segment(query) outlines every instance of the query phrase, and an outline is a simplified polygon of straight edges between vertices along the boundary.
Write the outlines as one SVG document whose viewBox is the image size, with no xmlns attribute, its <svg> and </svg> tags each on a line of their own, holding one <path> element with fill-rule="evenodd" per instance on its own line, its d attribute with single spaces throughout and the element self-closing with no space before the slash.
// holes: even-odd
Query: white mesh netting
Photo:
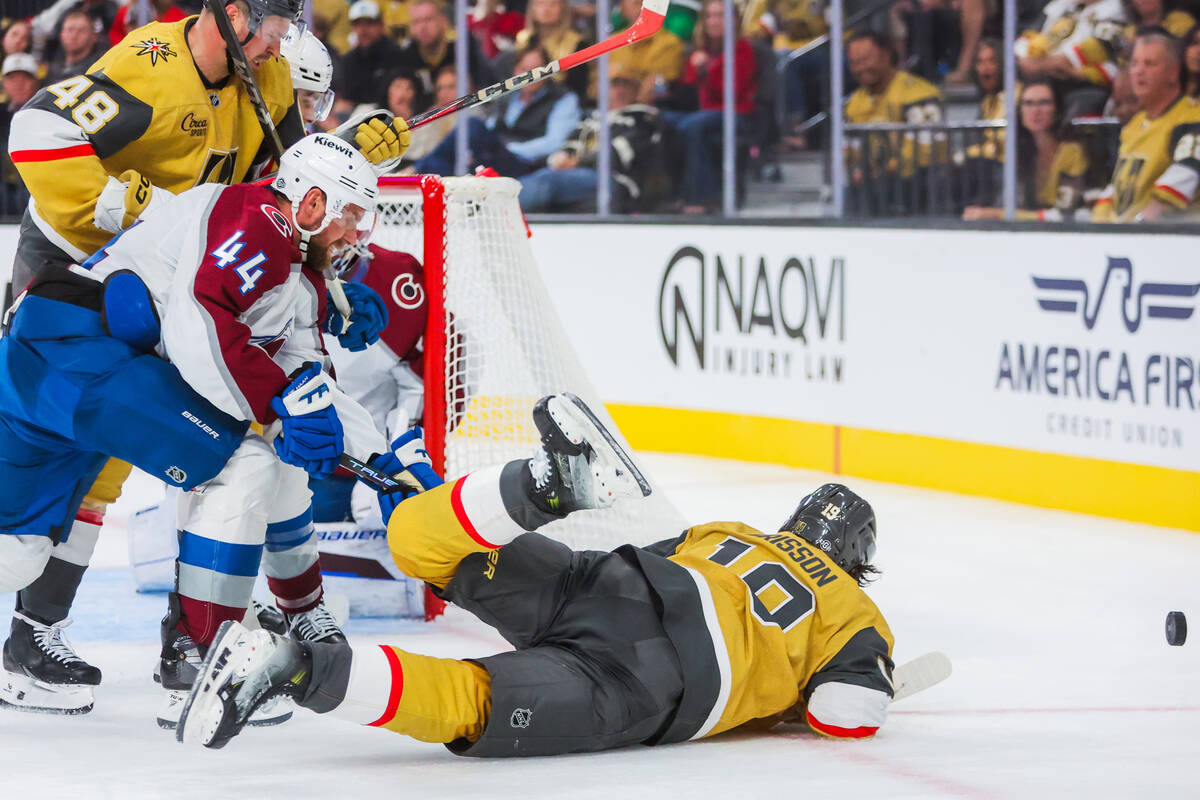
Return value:
<svg viewBox="0 0 1200 800">
<path fill-rule="evenodd" d="M 624 444 L 624 438 L 599 400 L 569 342 L 540 277 L 517 199 L 519 183 L 505 178 L 442 178 L 445 189 L 444 306 L 446 313 L 445 396 L 447 427 L 444 456 L 447 480 L 483 467 L 531 455 L 539 438 L 530 416 L 533 404 L 543 395 L 569 390 L 582 398 Z M 676 535 L 686 526 L 682 517 L 658 490 L 646 499 L 622 501 L 609 510 L 578 512 L 544 530 L 578 549 L 609 549 L 625 542 L 642 544 Z M 423 245 L 423 226 L 439 222 L 425 217 L 420 189 L 381 186 L 378 226 L 372 240 L 382 246 L 411 253 L 425 264 L 428 260 Z M 428 287 L 434 304 L 434 287 Z"/>
</svg>

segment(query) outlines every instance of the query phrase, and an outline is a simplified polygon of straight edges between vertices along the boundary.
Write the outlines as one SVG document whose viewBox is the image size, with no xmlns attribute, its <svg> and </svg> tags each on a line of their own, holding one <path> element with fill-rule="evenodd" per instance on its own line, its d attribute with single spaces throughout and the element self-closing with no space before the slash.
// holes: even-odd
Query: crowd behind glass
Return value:
<svg viewBox="0 0 1200 800">
<path fill-rule="evenodd" d="M 1200 166 L 1200 10 L 1175 0 L 1018 0 L 1016 165 L 1018 220 L 1124 222 L 1190 220 Z M 847 0 L 844 54 L 847 95 L 844 107 L 845 214 L 856 217 L 935 216 L 980 220 L 1001 218 L 1001 189 L 1005 152 L 1002 16 L 997 0 Z M 641 0 L 614 0 L 606 25 L 599 25 L 593 0 L 479 0 L 469 11 L 469 34 L 454 30 L 454 9 L 434 0 L 309 0 L 310 26 L 331 52 L 335 109 L 321 125 L 330 129 L 367 106 L 382 107 L 405 118 L 458 97 L 455 48 L 465 45 L 471 90 L 559 58 L 633 23 Z M 722 210 L 722 110 L 725 104 L 725 0 L 674 0 L 661 33 L 609 56 L 607 94 L 611 209 L 616 213 L 713 214 Z M 748 183 L 792 178 L 787 163 L 819 164 L 804 175 L 828 175 L 830 81 L 829 12 L 825 0 L 744 0 L 734 5 L 733 71 L 737 202 L 745 209 Z M 585 213 L 596 209 L 599 134 L 597 65 L 593 62 L 474 110 L 466 125 L 471 163 L 520 180 L 525 211 Z M 84 72 L 102 53 L 147 21 L 175 21 L 198 11 L 198 0 L 8 0 L 1 23 L 0 141 L 6 142 L 12 114 L 41 87 Z M 454 174 L 454 116 L 417 129 L 399 173 Z M 0 218 L 18 218 L 27 198 L 6 152 L 0 160 Z"/>
</svg>

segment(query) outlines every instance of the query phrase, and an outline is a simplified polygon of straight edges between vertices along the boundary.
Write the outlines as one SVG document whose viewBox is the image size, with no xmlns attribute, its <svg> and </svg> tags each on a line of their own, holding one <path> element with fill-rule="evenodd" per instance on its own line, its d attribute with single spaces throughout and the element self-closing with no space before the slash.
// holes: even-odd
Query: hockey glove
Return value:
<svg viewBox="0 0 1200 800">
<path fill-rule="evenodd" d="M 354 140 L 359 150 L 373 165 L 380 166 L 386 163 L 392 165 L 400 159 L 411 143 L 411 133 L 405 120 L 399 117 L 393 118 L 390 123 L 378 116 L 373 116 L 358 125 L 354 133 Z"/>
<path fill-rule="evenodd" d="M 135 170 L 126 170 L 117 178 L 109 177 L 97 200 L 94 213 L 95 226 L 110 233 L 118 233 L 131 225 L 143 215 L 163 205 L 174 196 L 173 192 L 152 185 L 149 180 Z"/>
<path fill-rule="evenodd" d="M 341 423 L 332 404 L 334 386 L 328 374 L 323 373 L 318 364 L 310 362 L 292 374 L 292 381 L 270 404 L 282 423 L 282 433 L 273 441 L 276 451 L 282 461 L 305 470 L 312 476 L 327 477 L 336 470 L 339 458 L 343 451 L 343 432 Z"/>
<path fill-rule="evenodd" d="M 329 334 L 337 337 L 340 345 L 353 352 L 361 351 L 378 340 L 381 333 L 388 323 L 388 312 L 383 300 L 378 293 L 364 284 L 352 282 L 343 282 L 342 287 L 347 299 L 351 305 L 351 313 L 349 326 L 341 315 L 335 311 L 332 297 L 328 297 L 328 307 L 332 310 L 327 315 L 325 329 Z"/>
<path fill-rule="evenodd" d="M 408 498 L 443 484 L 444 480 L 434 470 L 423 440 L 423 432 L 420 426 L 415 426 L 391 443 L 391 451 L 374 457 L 369 464 L 389 474 L 401 484 L 398 488 L 379 492 L 379 504 L 385 526 L 398 503 Z"/>
</svg>

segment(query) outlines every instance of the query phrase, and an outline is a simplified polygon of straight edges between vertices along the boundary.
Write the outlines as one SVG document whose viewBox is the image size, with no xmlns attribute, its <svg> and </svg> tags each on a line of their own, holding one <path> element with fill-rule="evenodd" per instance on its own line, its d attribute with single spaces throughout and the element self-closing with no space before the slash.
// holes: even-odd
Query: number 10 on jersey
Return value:
<svg viewBox="0 0 1200 800">
<path fill-rule="evenodd" d="M 224 269 L 228 266 L 237 262 L 239 253 L 246 244 L 240 240 L 244 234 L 244 230 L 238 230 L 209 254 L 217 259 L 216 266 L 220 269 Z M 259 279 L 265 272 L 257 266 L 267 260 L 265 254 L 260 250 L 256 255 L 246 260 L 236 267 L 234 271 L 242 278 L 242 283 L 239 288 L 242 295 L 252 290 Z"/>
</svg>

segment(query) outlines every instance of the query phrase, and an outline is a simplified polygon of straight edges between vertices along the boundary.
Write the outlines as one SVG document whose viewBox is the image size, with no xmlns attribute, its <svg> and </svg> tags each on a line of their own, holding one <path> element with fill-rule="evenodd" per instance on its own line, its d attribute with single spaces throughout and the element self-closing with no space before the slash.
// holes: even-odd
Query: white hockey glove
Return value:
<svg viewBox="0 0 1200 800">
<path fill-rule="evenodd" d="M 175 196 L 171 191 L 153 185 L 136 170 L 126 170 L 117 179 L 110 176 L 96 203 L 94 221 L 96 227 L 111 233 L 118 233 L 130 226 L 143 215 L 156 209 Z"/>
</svg>

